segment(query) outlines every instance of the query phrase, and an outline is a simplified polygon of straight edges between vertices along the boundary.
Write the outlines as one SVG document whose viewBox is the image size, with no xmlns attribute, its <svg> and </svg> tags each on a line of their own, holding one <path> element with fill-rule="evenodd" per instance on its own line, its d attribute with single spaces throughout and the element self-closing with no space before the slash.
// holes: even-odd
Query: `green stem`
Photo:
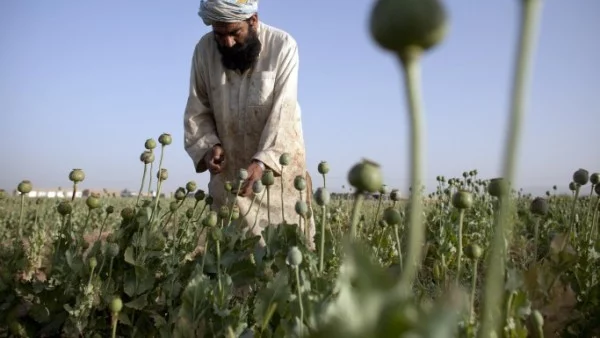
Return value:
<svg viewBox="0 0 600 338">
<path fill-rule="evenodd" d="M 135 202 L 136 208 L 139 204 L 140 197 L 144 188 L 145 178 L 147 174 L 147 168 L 148 166 L 145 162 L 144 166 L 143 175 L 142 179 L 141 184 L 138 195 L 136 199 L 136 204 Z M 151 178 L 151 175 L 150 176 Z"/>
<path fill-rule="evenodd" d="M 327 208 L 325 204 L 322 207 L 322 217 L 321 228 L 320 249 L 319 270 L 320 273 L 323 273 L 324 265 L 324 260 L 325 240 L 325 232 L 326 226 L 325 226 L 327 218 L 326 216 L 327 212 Z"/>
<path fill-rule="evenodd" d="M 474 258 L 473 263 L 473 268 L 472 283 L 471 287 L 470 308 L 470 314 L 471 322 L 474 323 L 475 319 L 474 303 L 476 290 L 477 275 L 478 265 L 478 260 Z"/>
<path fill-rule="evenodd" d="M 539 230 L 540 218 L 538 217 L 535 222 L 534 229 L 534 252 L 533 261 L 534 265 L 537 261 L 538 257 L 538 246 Z"/>
<path fill-rule="evenodd" d="M 461 208 L 459 214 L 458 236 L 457 263 L 457 267 L 456 284 L 459 285 L 460 283 L 461 270 L 462 266 L 463 242 L 463 238 L 462 240 L 463 234 L 464 210 L 466 210 Z"/>
<path fill-rule="evenodd" d="M 25 194 L 21 194 L 20 208 L 19 223 L 18 231 L 19 239 L 22 240 L 23 236 L 23 230 L 22 232 L 23 226 L 24 210 L 25 198 Z"/>
<path fill-rule="evenodd" d="M 528 87 L 534 50 L 535 46 L 542 0 L 522 0 L 522 6 L 520 34 L 517 55 L 517 63 L 515 68 L 511 107 L 510 125 L 504 161 L 504 177 L 511 186 L 517 161 L 517 150 L 521 137 L 521 126 L 524 116 L 525 98 Z M 499 304 L 503 293 L 504 279 L 503 264 L 499 264 L 493 260 L 505 260 L 501 255 L 504 244 L 504 229 L 512 226 L 508 220 L 509 200 L 501 202 L 499 221 L 494 236 L 487 266 L 488 270 L 486 276 L 484 303 L 481 328 L 478 333 L 478 338 L 488 337 L 494 333 L 499 336 L 500 322 L 493 315 Z"/>
<path fill-rule="evenodd" d="M 355 194 L 354 203 L 352 211 L 351 225 L 350 230 L 350 236 L 352 240 L 356 239 L 356 232 L 358 224 L 360 220 L 360 210 L 365 197 L 364 198 L 364 194 L 360 192 L 356 192 Z"/>
<path fill-rule="evenodd" d="M 153 166 L 154 161 L 153 160 L 150 164 L 150 170 L 148 188 L 148 196 L 151 196 L 151 189 L 153 177 L 152 178 Z M 150 153 L 154 153 L 154 149 L 150 149 Z M 162 165 L 162 153 L 161 151 L 161 157 L 160 162 Z M 160 170 L 160 164 L 159 166 L 159 172 Z M 161 147 L 164 148 L 164 147 L 165 146 Z"/>
<path fill-rule="evenodd" d="M 77 183 L 73 183 L 73 190 L 72 194 L 71 201 L 74 201 L 76 195 L 77 187 Z"/>
<path fill-rule="evenodd" d="M 282 220 L 284 224 L 286 223 L 285 216 L 284 197 L 284 175 L 283 177 L 285 165 L 282 165 L 281 170 L 281 175 L 280 179 L 281 181 L 281 200 L 282 216 Z"/>
<path fill-rule="evenodd" d="M 304 321 L 303 323 L 304 315 L 303 303 L 301 295 L 301 289 L 299 271 L 299 266 L 294 266 L 296 280 L 297 288 L 297 295 L 299 304 L 300 314 L 300 319 L 301 331 L 300 336 L 303 336 L 304 326 Z"/>
<path fill-rule="evenodd" d="M 579 196 L 580 191 L 580 187 L 578 184 L 574 193 L 574 197 L 571 206 L 571 211 L 569 219 L 569 229 L 567 235 L 562 244 L 561 247 L 560 251 L 564 250 L 569 240 L 571 240 L 571 237 L 577 237 L 577 234 L 575 228 L 575 217 L 577 201 Z"/>
<path fill-rule="evenodd" d="M 394 233 L 397 247 L 398 253 L 398 257 L 400 269 L 400 271 L 403 271 L 403 257 L 402 253 L 401 242 L 399 236 L 399 229 L 397 224 L 395 224 L 394 227 Z"/>
<path fill-rule="evenodd" d="M 409 293 L 412 284 L 417 274 L 417 267 L 420 263 L 422 252 L 422 245 L 425 235 L 425 229 L 422 223 L 422 207 L 421 189 L 424 173 L 424 161 L 423 154 L 425 147 L 424 117 L 421 100 L 421 72 L 420 63 L 421 49 L 410 49 L 398 56 L 404 69 L 404 84 L 407 98 L 410 121 L 411 150 L 410 154 L 411 168 L 410 172 L 412 192 L 410 199 L 410 205 L 408 222 L 409 226 L 409 238 L 407 252 L 407 261 L 400 279 L 399 287 L 403 293 Z"/>
</svg>

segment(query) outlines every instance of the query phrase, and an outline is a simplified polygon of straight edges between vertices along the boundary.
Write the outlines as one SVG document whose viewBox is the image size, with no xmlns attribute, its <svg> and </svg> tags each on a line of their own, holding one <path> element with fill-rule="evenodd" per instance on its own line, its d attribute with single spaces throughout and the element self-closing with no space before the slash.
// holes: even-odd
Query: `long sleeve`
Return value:
<svg viewBox="0 0 600 338">
<path fill-rule="evenodd" d="M 200 50 L 199 45 L 195 48 L 192 60 L 189 93 L 184 115 L 184 146 L 186 151 L 193 161 L 196 172 L 201 173 L 207 170 L 205 165 L 203 159 L 207 151 L 211 149 L 214 145 L 221 143 L 217 133 L 213 112 L 209 102 L 206 83 L 206 77 L 199 59 Z"/>
<path fill-rule="evenodd" d="M 297 44 L 292 38 L 288 38 L 288 40 L 280 54 L 281 61 L 277 73 L 275 83 L 273 107 L 262 133 L 259 145 L 259 150 L 252 158 L 260 161 L 274 171 L 275 175 L 281 175 L 281 167 L 279 161 L 280 155 L 294 148 L 294 144 L 300 135 L 300 117 L 297 112 L 298 68 L 299 61 Z"/>
</svg>

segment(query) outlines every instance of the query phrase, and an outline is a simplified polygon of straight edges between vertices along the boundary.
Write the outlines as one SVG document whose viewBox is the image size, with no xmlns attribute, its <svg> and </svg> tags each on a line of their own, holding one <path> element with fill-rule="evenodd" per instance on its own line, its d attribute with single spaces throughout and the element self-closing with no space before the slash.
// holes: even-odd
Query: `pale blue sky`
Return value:
<svg viewBox="0 0 600 338">
<path fill-rule="evenodd" d="M 12 190 L 21 179 L 30 179 L 37 188 L 69 187 L 68 174 L 72 168 L 83 168 L 88 176 L 82 187 L 138 190 L 143 166 L 139 159 L 145 139 L 168 131 L 173 137 L 173 144 L 167 148 L 164 165 L 170 172 L 164 189 L 171 191 L 192 179 L 205 189 L 208 174 L 197 175 L 184 149 L 182 117 L 187 96 L 191 55 L 197 40 L 209 30 L 197 15 L 199 0 L 171 1 L 27 1 L 5 0 L 0 5 L 0 156 L 3 160 L 0 188 Z M 300 61 L 299 99 L 302 109 L 308 164 L 318 187 L 321 183 L 316 170 L 318 162 L 326 159 L 332 166 L 328 184 L 334 190 L 347 183 L 346 176 L 350 167 L 364 156 L 381 163 L 387 184 L 406 191 L 409 173 L 408 150 L 408 121 L 397 61 L 372 43 L 366 26 L 372 1 L 262 1 L 258 14 L 263 21 L 292 33 L 299 45 Z M 477 169 L 482 177 L 492 177 L 500 174 L 518 17 L 518 1 L 479 1 L 445 0 L 451 21 L 451 29 L 444 43 L 426 56 L 423 63 L 423 85 L 427 130 L 426 174 L 431 188 L 437 175 L 458 176 L 465 170 Z M 518 171 L 518 186 L 547 189 L 556 184 L 565 189 L 576 168 L 600 171 L 600 157 L 598 153 L 600 110 L 597 98 L 600 93 L 600 39 L 600 0 L 580 0 L 576 1 L 545 1 L 540 35 Z"/>
</svg>

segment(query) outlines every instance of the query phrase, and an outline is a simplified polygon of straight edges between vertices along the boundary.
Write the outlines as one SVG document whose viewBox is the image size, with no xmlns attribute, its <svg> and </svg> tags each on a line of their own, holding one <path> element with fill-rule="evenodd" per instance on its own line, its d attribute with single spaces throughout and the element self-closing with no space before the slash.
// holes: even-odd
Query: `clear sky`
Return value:
<svg viewBox="0 0 600 338">
<path fill-rule="evenodd" d="M 24 178 L 41 188 L 69 187 L 68 172 L 73 168 L 83 168 L 87 177 L 81 188 L 138 190 L 143 166 L 139 159 L 145 139 L 169 132 L 174 140 L 165 155 L 164 166 L 170 171 L 164 190 L 171 191 L 191 180 L 206 188 L 208 174 L 197 175 L 183 147 L 183 114 L 188 91 L 191 56 L 197 40 L 209 30 L 197 15 L 199 0 L 171 1 L 33 1 L 5 0 L 0 3 L 0 153 L 1 161 L 0 187 L 11 191 Z M 364 156 L 381 164 L 387 185 L 406 192 L 409 177 L 408 120 L 398 63 L 371 41 L 367 26 L 371 1 L 262 1 L 258 13 L 264 22 L 290 32 L 299 43 L 300 63 L 299 98 L 302 109 L 308 164 L 316 185 L 322 184 L 317 174 L 318 161 L 327 160 L 331 167 L 328 185 L 334 190 L 347 183 L 347 171 Z M 477 169 L 482 177 L 500 176 L 508 113 L 509 93 L 516 42 L 519 1 L 478 1 L 448 0 L 444 1 L 452 24 L 444 43 L 426 55 L 423 64 L 423 91 L 427 131 L 426 173 L 429 187 L 433 187 L 436 175 L 459 176 L 464 170 Z M 541 28 L 519 162 L 517 185 L 527 189 L 549 189 L 556 183 L 564 191 L 578 167 L 600 172 L 599 134 L 600 54 L 600 0 L 545 1 Z"/>
</svg>

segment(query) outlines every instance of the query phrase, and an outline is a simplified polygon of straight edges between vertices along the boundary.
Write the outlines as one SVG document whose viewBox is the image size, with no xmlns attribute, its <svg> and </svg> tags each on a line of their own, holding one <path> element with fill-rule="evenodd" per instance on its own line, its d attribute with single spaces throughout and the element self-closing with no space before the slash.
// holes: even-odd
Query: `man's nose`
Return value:
<svg viewBox="0 0 600 338">
<path fill-rule="evenodd" d="M 225 36 L 227 37 L 223 37 L 221 41 L 222 45 L 228 48 L 230 48 L 234 46 L 235 45 L 235 41 L 233 37 Z"/>
</svg>

